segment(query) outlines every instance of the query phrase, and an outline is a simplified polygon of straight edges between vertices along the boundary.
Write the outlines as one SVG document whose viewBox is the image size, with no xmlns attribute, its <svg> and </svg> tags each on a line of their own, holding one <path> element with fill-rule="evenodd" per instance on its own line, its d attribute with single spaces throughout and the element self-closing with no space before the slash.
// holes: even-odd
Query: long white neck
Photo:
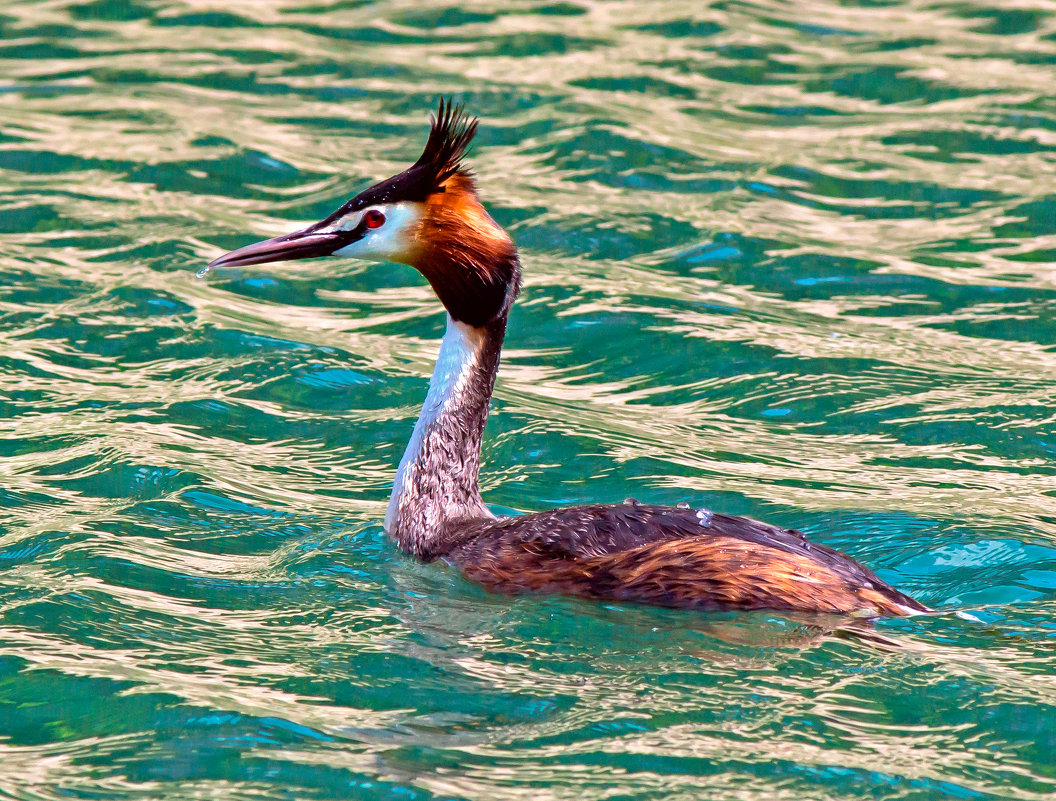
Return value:
<svg viewBox="0 0 1056 801">
<path fill-rule="evenodd" d="M 468 520 L 493 517 L 481 498 L 478 479 L 482 433 L 486 422 L 506 324 L 505 314 L 481 329 L 455 321 L 448 315 L 447 326 L 424 405 L 398 469 L 384 525 L 386 531 L 403 550 L 422 558 L 434 558 L 444 553 L 445 536 L 453 535 L 452 524 Z"/>
</svg>

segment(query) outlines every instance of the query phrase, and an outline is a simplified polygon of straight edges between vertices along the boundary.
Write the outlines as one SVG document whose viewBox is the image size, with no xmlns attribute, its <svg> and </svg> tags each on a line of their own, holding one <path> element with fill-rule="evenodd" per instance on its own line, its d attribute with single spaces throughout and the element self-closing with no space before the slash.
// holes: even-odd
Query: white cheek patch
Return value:
<svg viewBox="0 0 1056 801">
<path fill-rule="evenodd" d="M 341 220 L 338 224 L 341 230 L 353 230 L 359 225 L 364 214 L 372 210 L 380 211 L 385 217 L 385 222 L 379 227 L 367 230 L 361 239 L 335 251 L 336 255 L 383 261 L 398 261 L 400 257 L 412 248 L 415 233 L 421 214 L 418 204 L 404 203 L 375 205 Z"/>
</svg>

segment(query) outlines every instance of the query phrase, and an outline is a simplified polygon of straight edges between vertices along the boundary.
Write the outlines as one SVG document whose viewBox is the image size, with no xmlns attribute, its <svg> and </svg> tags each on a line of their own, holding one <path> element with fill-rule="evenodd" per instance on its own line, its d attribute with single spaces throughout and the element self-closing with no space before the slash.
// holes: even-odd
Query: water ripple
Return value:
<svg viewBox="0 0 1056 801">
<path fill-rule="evenodd" d="M 16 798 L 789 798 L 1049 798 L 1055 790 L 1052 636 L 1056 630 L 1055 295 L 1056 17 L 1045 3 L 688 2 L 384 3 L 238 0 L 221 8 L 195 2 L 16 0 L 0 11 L 0 627 L 2 794 Z M 561 599 L 492 597 L 446 568 L 402 558 L 379 530 L 393 473 L 424 394 L 442 325 L 428 287 L 407 267 L 315 262 L 192 276 L 218 252 L 322 218 L 350 194 L 417 157 L 426 111 L 449 92 L 484 119 L 472 159 L 491 211 L 516 236 L 527 271 L 489 424 L 482 480 L 488 500 L 509 510 L 633 496 L 770 518 L 855 555 L 944 614 L 865 627 L 764 614 L 706 616 Z"/>
</svg>

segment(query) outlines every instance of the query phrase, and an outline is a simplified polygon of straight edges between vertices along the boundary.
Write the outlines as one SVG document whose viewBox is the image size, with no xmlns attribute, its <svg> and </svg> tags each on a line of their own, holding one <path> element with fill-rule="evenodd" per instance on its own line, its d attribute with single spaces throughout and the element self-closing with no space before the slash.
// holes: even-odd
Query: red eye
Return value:
<svg viewBox="0 0 1056 801">
<path fill-rule="evenodd" d="M 363 220 L 367 228 L 375 229 L 383 225 L 385 221 L 385 217 L 383 213 L 375 209 L 371 209 L 365 213 Z"/>
</svg>

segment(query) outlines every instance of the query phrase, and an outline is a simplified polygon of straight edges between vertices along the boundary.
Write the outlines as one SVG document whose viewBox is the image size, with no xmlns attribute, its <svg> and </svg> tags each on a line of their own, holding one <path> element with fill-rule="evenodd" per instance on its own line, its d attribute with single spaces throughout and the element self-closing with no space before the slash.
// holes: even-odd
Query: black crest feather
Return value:
<svg viewBox="0 0 1056 801">
<path fill-rule="evenodd" d="M 477 130 L 478 120 L 467 116 L 463 107 L 441 98 L 437 113 L 431 117 L 430 134 L 422 154 L 416 162 L 406 170 L 365 190 L 350 200 L 319 225 L 325 225 L 352 211 L 359 210 L 375 204 L 408 201 L 423 201 L 430 195 L 444 190 L 442 184 L 455 174 L 470 175 L 463 163 L 466 150 Z"/>
<path fill-rule="evenodd" d="M 422 154 L 411 170 L 421 170 L 423 179 L 427 178 L 432 185 L 432 191 L 438 191 L 443 182 L 458 172 L 467 172 L 462 163 L 466 150 L 477 130 L 478 120 L 467 116 L 462 105 L 456 105 L 442 98 L 436 115 L 431 117 L 431 126 L 429 138 Z"/>
</svg>

